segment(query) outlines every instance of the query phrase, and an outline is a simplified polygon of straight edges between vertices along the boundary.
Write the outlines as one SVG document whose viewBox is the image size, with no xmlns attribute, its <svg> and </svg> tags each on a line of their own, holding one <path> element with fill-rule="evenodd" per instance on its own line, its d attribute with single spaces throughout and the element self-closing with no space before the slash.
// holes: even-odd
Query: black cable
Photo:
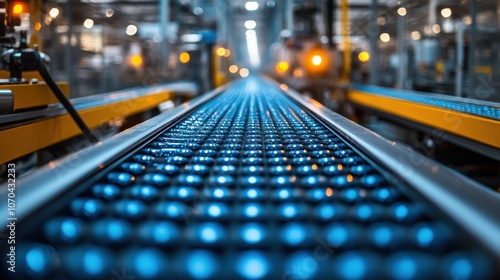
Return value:
<svg viewBox="0 0 500 280">
<path fill-rule="evenodd" d="M 53 92 L 57 98 L 68 112 L 78 126 L 86 137 L 93 143 L 99 142 L 99 140 L 90 130 L 86 125 L 77 112 L 73 106 L 66 97 L 62 91 L 52 77 L 47 69 L 38 52 L 36 52 L 36 58 L 37 62 L 38 70 L 43 79 L 49 87 Z"/>
</svg>

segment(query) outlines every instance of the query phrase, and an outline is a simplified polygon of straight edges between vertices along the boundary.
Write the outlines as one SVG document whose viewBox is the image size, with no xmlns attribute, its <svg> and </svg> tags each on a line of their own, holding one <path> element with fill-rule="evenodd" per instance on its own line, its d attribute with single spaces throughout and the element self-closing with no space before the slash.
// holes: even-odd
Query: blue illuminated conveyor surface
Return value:
<svg viewBox="0 0 500 280">
<path fill-rule="evenodd" d="M 26 234 L 19 228 L 16 276 L 20 279 L 204 279 L 486 279 L 496 274 L 494 258 L 440 211 L 428 206 L 424 200 L 361 152 L 341 135 L 283 93 L 277 86 L 255 77 L 237 82 L 135 150 L 55 201 L 43 211 L 26 220 Z"/>
</svg>

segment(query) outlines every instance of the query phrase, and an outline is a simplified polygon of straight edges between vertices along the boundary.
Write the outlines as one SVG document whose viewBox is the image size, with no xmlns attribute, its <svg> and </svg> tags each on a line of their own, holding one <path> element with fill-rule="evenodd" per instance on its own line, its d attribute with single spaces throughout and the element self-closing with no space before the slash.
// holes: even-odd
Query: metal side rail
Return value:
<svg viewBox="0 0 500 280">
<path fill-rule="evenodd" d="M 3 233 L 15 233 L 15 273 L 8 271 L 10 248 L 2 249 L 2 274 L 14 279 L 224 279 L 497 279 L 500 275 L 500 216 L 495 208 L 500 202 L 499 195 L 453 171 L 398 144 L 386 140 L 293 91 L 282 91 L 275 83 L 256 77 L 248 77 L 197 99 L 77 154 L 51 164 L 40 171 L 16 182 L 14 212 L 11 216 L 5 208 L 0 214 L 1 223 L 15 222 L 15 229 Z M 6 185 L 0 190 L 0 199 L 7 199 L 9 191 Z"/>
</svg>

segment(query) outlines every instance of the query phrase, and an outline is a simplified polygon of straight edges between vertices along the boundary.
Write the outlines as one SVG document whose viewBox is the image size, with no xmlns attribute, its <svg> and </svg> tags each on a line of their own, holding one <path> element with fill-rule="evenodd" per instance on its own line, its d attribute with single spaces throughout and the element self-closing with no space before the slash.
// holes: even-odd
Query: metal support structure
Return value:
<svg viewBox="0 0 500 280">
<path fill-rule="evenodd" d="M 378 11 L 378 0 L 372 0 L 370 8 L 370 21 L 368 27 L 368 31 L 370 46 L 369 74 L 369 84 L 374 85 L 378 84 L 378 47 L 379 27 L 377 23 Z"/>
<path fill-rule="evenodd" d="M 348 0 L 341 0 L 341 26 L 343 41 L 343 69 L 341 77 L 341 82 L 348 83 L 350 79 L 351 67 L 351 49 L 349 29 L 349 11 Z"/>
<path fill-rule="evenodd" d="M 470 14 L 471 20 L 470 31 L 469 50 L 468 57 L 469 55 L 468 66 L 468 82 L 469 86 L 468 97 L 474 97 L 475 93 L 475 75 L 474 70 L 475 62 L 476 42 L 477 20 L 477 0 L 470 0 Z"/>
<path fill-rule="evenodd" d="M 162 38 L 160 44 L 160 54 L 159 69 L 163 72 L 167 72 L 168 58 L 168 40 L 167 27 L 169 20 L 169 16 L 170 12 L 169 10 L 170 4 L 170 0 L 160 0 L 160 9 L 159 13 L 160 19 L 159 24 L 160 34 Z"/>
<path fill-rule="evenodd" d="M 398 15 L 397 24 L 397 39 L 398 37 L 397 51 L 399 59 L 399 65 L 397 79 L 397 87 L 402 89 L 406 88 L 407 73 L 407 69 L 406 48 L 406 16 L 402 16 Z M 400 0 L 400 7 L 406 8 L 406 0 Z"/>
<path fill-rule="evenodd" d="M 335 46 L 333 38 L 334 34 L 334 26 L 335 20 L 334 22 L 335 13 L 334 0 L 325 0 L 325 18 L 324 22 L 325 26 L 325 35 L 328 39 L 327 43 L 329 49 L 335 49 Z"/>
<path fill-rule="evenodd" d="M 455 67 L 456 76 L 455 79 L 455 96 L 462 96 L 463 75 L 464 55 L 464 39 L 465 27 L 464 23 L 460 22 L 459 24 L 458 22 L 458 27 L 456 35 L 456 39 L 457 45 L 456 44 L 457 54 L 457 59 Z"/>
<path fill-rule="evenodd" d="M 432 27 L 437 23 L 437 16 L 436 12 L 438 1 L 439 0 L 429 0 L 428 20 L 428 26 L 429 34 L 425 34 L 428 35 L 434 36 L 436 34 L 432 31 Z"/>
<path fill-rule="evenodd" d="M 294 21 L 293 20 L 293 0 L 286 0 L 285 19 L 285 26 L 289 31 L 293 32 Z"/>
<path fill-rule="evenodd" d="M 68 29 L 66 33 L 67 39 L 67 43 L 65 49 L 65 71 L 67 75 L 67 79 L 70 86 L 74 86 L 73 72 L 74 72 L 73 66 L 75 65 L 72 60 L 72 45 L 71 45 L 73 30 L 73 14 L 72 16 L 73 10 L 73 1 L 67 1 L 65 6 L 66 10 L 67 22 Z"/>
</svg>

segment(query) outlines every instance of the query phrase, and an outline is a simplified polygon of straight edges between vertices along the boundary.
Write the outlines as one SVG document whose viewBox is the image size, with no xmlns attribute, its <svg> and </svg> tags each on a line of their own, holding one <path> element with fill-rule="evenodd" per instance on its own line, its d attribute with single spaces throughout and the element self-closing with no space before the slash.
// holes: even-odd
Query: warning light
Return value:
<svg viewBox="0 0 500 280">
<path fill-rule="evenodd" d="M 132 65 L 133 66 L 137 67 L 141 65 L 142 65 L 143 61 L 142 57 L 139 55 L 133 55 L 130 60 L 130 61 Z"/>
<path fill-rule="evenodd" d="M 368 52 L 364 51 L 363 51 L 359 53 L 358 58 L 361 62 L 367 62 L 370 58 L 370 56 Z"/>
<path fill-rule="evenodd" d="M 321 65 L 321 64 L 323 60 L 321 56 L 319 55 L 314 55 L 312 58 L 311 62 L 314 63 L 312 64 L 317 66 Z"/>
<path fill-rule="evenodd" d="M 276 71 L 279 73 L 284 73 L 289 69 L 289 65 L 286 61 L 282 61 L 278 63 L 276 67 Z"/>
<path fill-rule="evenodd" d="M 184 64 L 189 62 L 190 61 L 190 57 L 189 53 L 185 52 L 183 52 L 179 55 L 179 59 L 181 63 L 185 63 Z"/>
<path fill-rule="evenodd" d="M 34 25 L 34 29 L 37 31 L 39 31 L 42 27 L 41 23 L 40 22 L 36 22 Z"/>
<path fill-rule="evenodd" d="M 13 14 L 18 15 L 20 15 L 24 10 L 24 6 L 20 3 L 15 3 L 12 10 Z"/>
<path fill-rule="evenodd" d="M 226 54 L 226 49 L 222 47 L 219 47 L 216 52 L 218 54 L 216 55 L 223 56 Z"/>
</svg>

